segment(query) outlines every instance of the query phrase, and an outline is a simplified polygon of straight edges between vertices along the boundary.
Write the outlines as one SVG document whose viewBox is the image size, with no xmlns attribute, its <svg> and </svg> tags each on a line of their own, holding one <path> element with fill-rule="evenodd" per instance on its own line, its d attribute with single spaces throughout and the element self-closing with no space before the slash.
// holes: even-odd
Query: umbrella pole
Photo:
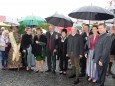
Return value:
<svg viewBox="0 0 115 86">
<path fill-rule="evenodd" d="M 105 24 L 106 24 L 105 20 L 104 23 Z"/>
<path fill-rule="evenodd" d="M 92 17 L 91 12 L 90 13 L 89 25 L 90 25 L 90 21 Z M 92 7 L 92 2 L 91 5 Z"/>
<path fill-rule="evenodd" d="M 32 29 L 33 27 L 33 19 L 32 21 Z"/>
<path fill-rule="evenodd" d="M 91 15 L 91 11 L 90 13 L 89 24 L 90 26 Z"/>
</svg>

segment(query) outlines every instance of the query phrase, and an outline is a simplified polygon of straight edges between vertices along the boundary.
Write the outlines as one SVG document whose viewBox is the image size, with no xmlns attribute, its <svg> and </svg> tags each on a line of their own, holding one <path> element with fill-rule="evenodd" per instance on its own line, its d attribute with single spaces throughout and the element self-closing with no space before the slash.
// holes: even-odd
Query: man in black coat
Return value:
<svg viewBox="0 0 115 86">
<path fill-rule="evenodd" d="M 99 24 L 98 30 L 99 30 L 100 35 L 98 40 L 95 46 L 94 55 L 94 63 L 98 64 L 95 66 L 97 66 L 98 76 L 97 85 L 95 86 L 104 86 L 105 78 L 107 70 L 107 69 L 109 62 L 109 58 L 111 46 L 111 39 L 110 35 L 106 33 L 106 25 L 102 23 L 103 24 Z"/>
<path fill-rule="evenodd" d="M 80 77 L 84 77 L 86 73 L 86 60 L 87 60 L 85 56 L 86 53 L 85 53 L 87 50 L 87 49 L 84 49 L 84 53 L 83 57 L 80 59 L 80 63 L 81 71 Z M 85 44 L 86 44 L 88 38 L 92 33 L 91 34 L 89 27 L 90 29 L 89 24 L 84 24 L 86 25 L 83 25 L 84 32 L 80 35 L 83 37 L 83 41 L 84 47 L 85 48 Z"/>
<path fill-rule="evenodd" d="M 69 56 L 71 60 L 71 64 L 72 66 L 73 72 L 71 76 L 68 78 L 72 78 L 76 77 L 76 81 L 75 79 L 74 84 L 78 84 L 79 82 L 80 67 L 79 62 L 81 61 L 79 59 L 83 57 L 83 40 L 82 36 L 77 33 L 77 28 L 76 27 L 72 27 L 71 32 L 72 30 L 72 34 L 68 36 L 67 45 L 67 56 Z"/>
<path fill-rule="evenodd" d="M 110 61 L 108 67 L 107 75 L 113 75 L 112 71 L 111 73 L 111 68 L 115 58 L 115 26 L 112 26 L 110 29 L 110 34 L 112 42 L 110 55 Z"/>
<path fill-rule="evenodd" d="M 55 73 L 56 67 L 56 54 L 55 54 L 57 50 L 56 49 L 57 44 L 56 46 L 56 40 L 58 37 L 58 33 L 54 31 L 55 27 L 50 25 L 49 28 L 49 32 L 46 33 L 47 43 L 46 49 L 47 57 L 47 62 L 48 70 L 45 72 L 51 72 L 51 70 L 54 74 Z"/>
</svg>

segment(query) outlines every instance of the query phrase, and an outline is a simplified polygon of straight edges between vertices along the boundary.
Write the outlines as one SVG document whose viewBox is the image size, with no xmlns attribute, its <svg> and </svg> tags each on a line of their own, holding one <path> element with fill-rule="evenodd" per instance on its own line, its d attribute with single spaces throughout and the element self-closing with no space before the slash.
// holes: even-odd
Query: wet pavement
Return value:
<svg viewBox="0 0 115 86">
<path fill-rule="evenodd" d="M 69 79 L 68 76 L 70 75 L 59 75 L 58 71 L 59 73 L 58 68 L 55 75 L 51 73 L 45 73 L 47 72 L 42 73 L 28 72 L 24 70 L 16 71 L 18 70 L 0 70 L 0 86 L 96 86 L 92 83 L 87 82 L 86 78 L 80 78 L 81 82 L 77 85 L 73 85 L 73 81 L 76 79 Z M 115 86 L 115 79 L 112 79 L 111 75 L 110 77 L 109 75 L 106 79 L 105 85 L 108 86 Z M 112 70 L 115 74 L 115 62 L 112 68 Z M 71 70 L 68 71 L 68 72 L 69 73 Z M 46 70 L 46 67 L 45 68 Z"/>
</svg>

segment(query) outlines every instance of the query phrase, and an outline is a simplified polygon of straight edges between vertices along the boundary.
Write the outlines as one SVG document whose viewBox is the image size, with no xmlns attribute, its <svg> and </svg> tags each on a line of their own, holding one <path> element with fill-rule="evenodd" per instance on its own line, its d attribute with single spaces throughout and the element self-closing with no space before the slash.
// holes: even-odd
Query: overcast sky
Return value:
<svg viewBox="0 0 115 86">
<path fill-rule="evenodd" d="M 58 13 L 62 13 L 62 14 L 66 15 L 72 11 L 80 7 L 84 6 L 91 5 L 92 2 L 92 5 L 104 7 L 104 8 L 107 6 L 107 2 L 110 0 L 0 0 L 0 15 L 11 16 L 9 17 L 19 18 L 29 15 L 33 15 L 31 14 L 35 15 L 40 16 L 44 18 L 49 16 L 53 14 L 57 11 Z"/>
</svg>

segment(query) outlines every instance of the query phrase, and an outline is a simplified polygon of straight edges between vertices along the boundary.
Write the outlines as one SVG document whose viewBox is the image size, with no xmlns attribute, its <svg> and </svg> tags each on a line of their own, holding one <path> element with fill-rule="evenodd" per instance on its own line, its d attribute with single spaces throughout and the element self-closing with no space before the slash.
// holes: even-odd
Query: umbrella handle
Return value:
<svg viewBox="0 0 115 86">
<path fill-rule="evenodd" d="M 91 15 L 91 11 L 90 14 L 89 24 L 90 26 Z"/>
</svg>

